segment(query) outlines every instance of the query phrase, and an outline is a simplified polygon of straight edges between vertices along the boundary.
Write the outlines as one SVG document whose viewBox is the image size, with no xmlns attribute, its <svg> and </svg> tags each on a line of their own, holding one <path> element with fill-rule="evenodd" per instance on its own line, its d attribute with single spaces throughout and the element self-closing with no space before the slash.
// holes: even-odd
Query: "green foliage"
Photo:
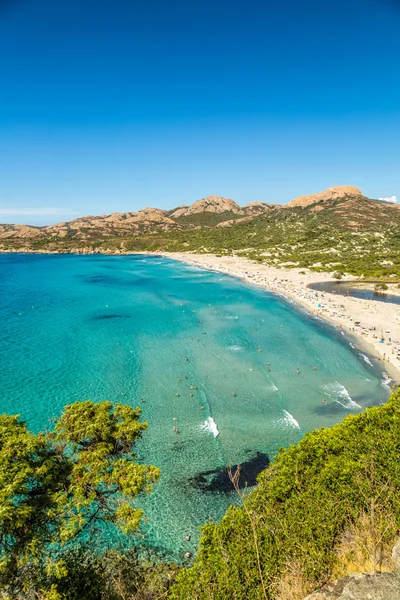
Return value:
<svg viewBox="0 0 400 600">
<path fill-rule="evenodd" d="M 159 469 L 137 463 L 133 450 L 134 444 L 148 425 L 139 422 L 140 410 L 119 404 L 113 405 L 109 402 L 95 403 L 87 401 L 67 406 L 51 434 L 32 435 L 19 417 L 0 416 L 0 584 L 14 596 L 32 583 L 32 567 L 38 572 L 46 568 L 60 571 L 59 576 L 63 575 L 62 549 L 68 542 L 75 543 L 84 532 L 86 540 L 102 523 L 114 523 L 126 533 L 134 532 L 138 527 L 142 512 L 134 507 L 131 500 L 142 492 L 148 492 L 159 477 Z"/>
<path fill-rule="evenodd" d="M 232 598 L 239 600 L 257 600 L 264 597 L 257 562 L 257 550 L 252 533 L 252 524 L 256 529 L 262 574 L 268 599 L 276 599 L 279 582 L 294 565 L 301 565 L 302 573 L 312 589 L 327 581 L 336 564 L 335 546 L 346 528 L 369 510 L 369 501 L 374 489 L 389 490 L 384 497 L 381 492 L 379 527 L 382 540 L 395 536 L 400 528 L 400 393 L 396 392 L 388 403 L 380 407 L 368 409 L 360 415 L 348 417 L 341 425 L 308 433 L 299 444 L 280 451 L 273 464 L 260 475 L 258 485 L 246 498 L 244 508 L 231 507 L 219 524 L 208 523 L 204 528 L 199 551 L 193 567 L 182 571 L 169 597 L 175 600 L 194 600 L 198 599 L 221 600 Z M 373 474 L 369 467 L 371 456 L 375 456 Z"/>
<path fill-rule="evenodd" d="M 90 249 L 96 252 L 157 251 L 186 251 L 230 255 L 233 251 L 240 256 L 279 267 L 309 268 L 318 271 L 346 272 L 360 277 L 379 278 L 400 278 L 400 212 L 397 207 L 381 203 L 362 197 L 345 196 L 339 199 L 323 202 L 304 208 L 273 208 L 262 214 L 244 222 L 231 213 L 201 213 L 171 220 L 169 231 L 155 223 L 143 225 L 140 230 L 95 228 L 75 231 L 72 225 L 66 237 L 52 237 L 45 235 L 32 239 L 2 238 L 0 247 L 3 251 L 29 249 L 36 251 L 70 253 Z M 228 219 L 232 224 L 217 226 Z"/>
<path fill-rule="evenodd" d="M 167 591 L 175 581 L 179 566 L 173 563 L 165 563 L 156 555 L 150 555 L 144 550 L 139 551 L 134 548 L 125 552 L 119 552 L 115 550 L 106 551 L 103 555 L 99 555 L 88 548 L 73 548 L 64 553 L 63 559 L 64 573 L 41 573 L 38 583 L 37 588 L 45 590 L 50 590 L 58 595 L 56 600 L 156 600 L 166 596 Z M 27 596 L 25 600 L 33 600 L 38 597 L 33 589 Z"/>
<path fill-rule="evenodd" d="M 45 543 L 50 542 L 53 538 L 54 521 L 48 516 L 56 507 L 58 493 L 62 493 L 63 481 L 69 477 L 69 464 L 44 435 L 35 436 L 28 431 L 25 424 L 14 416 L 1 415 L 0 420 L 0 583 L 7 583 L 12 581 L 20 569 L 24 569 L 31 558 L 38 559 Z"/>
<path fill-rule="evenodd" d="M 377 292 L 386 291 L 389 289 L 387 284 L 383 282 L 379 283 L 377 283 L 374 288 L 375 291 Z"/>
</svg>

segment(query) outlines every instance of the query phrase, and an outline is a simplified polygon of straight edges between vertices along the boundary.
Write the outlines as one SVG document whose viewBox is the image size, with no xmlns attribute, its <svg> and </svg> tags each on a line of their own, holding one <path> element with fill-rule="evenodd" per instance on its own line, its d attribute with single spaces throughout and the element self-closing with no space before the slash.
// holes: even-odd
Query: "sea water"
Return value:
<svg viewBox="0 0 400 600">
<path fill-rule="evenodd" d="M 195 551 L 202 523 L 220 520 L 228 505 L 237 501 L 227 474 L 227 465 L 242 465 L 242 487 L 255 485 L 256 476 L 280 448 L 296 442 L 310 429 L 330 426 L 368 406 L 386 401 L 390 389 L 376 360 L 361 354 L 333 327 L 311 317 L 276 295 L 247 285 L 237 279 L 164 258 L 142 255 L 119 256 L 0 255 L 0 412 L 19 414 L 33 431 L 50 429 L 66 404 L 81 400 L 124 402 L 142 408 L 142 417 L 150 426 L 137 446 L 138 460 L 161 467 L 161 477 L 152 494 L 138 501 L 146 515 L 139 537 L 140 542 L 178 558 L 187 550 Z"/>
</svg>

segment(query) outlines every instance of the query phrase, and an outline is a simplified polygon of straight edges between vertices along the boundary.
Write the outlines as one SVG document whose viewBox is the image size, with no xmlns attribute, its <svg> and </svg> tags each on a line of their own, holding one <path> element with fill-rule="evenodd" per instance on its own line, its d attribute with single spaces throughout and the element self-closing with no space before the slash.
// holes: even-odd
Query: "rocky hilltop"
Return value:
<svg viewBox="0 0 400 600">
<path fill-rule="evenodd" d="M 338 198 L 342 198 L 346 196 L 357 196 L 364 197 L 360 189 L 354 186 L 333 186 L 321 192 L 305 196 L 299 196 L 294 199 L 285 206 L 286 208 L 299 207 L 303 208 L 317 203 Z"/>
<path fill-rule="evenodd" d="M 392 203 L 370 200 L 355 186 L 332 187 L 320 193 L 300 197 L 283 206 L 254 201 L 242 207 L 231 199 L 213 195 L 195 202 L 189 206 L 181 206 L 169 211 L 146 207 L 139 211 L 96 216 L 91 215 L 47 227 L 38 228 L 21 225 L 0 225 L 0 252 L 99 253 L 117 254 L 139 251 L 185 251 L 220 254 L 234 254 L 276 266 L 318 269 L 335 273 L 343 272 L 371 277 L 400 277 L 400 208 Z"/>
<path fill-rule="evenodd" d="M 230 212 L 236 214 L 241 214 L 242 210 L 240 206 L 235 202 L 232 199 L 220 197 L 215 195 L 212 195 L 194 202 L 191 206 L 182 206 L 170 213 L 171 218 L 176 218 L 200 213 L 209 212 L 215 213 Z"/>
<path fill-rule="evenodd" d="M 231 199 L 212 195 L 195 202 L 189 206 L 181 206 L 169 211 L 148 207 L 135 212 L 116 212 L 97 216 L 89 215 L 66 222 L 61 222 L 51 226 L 38 228 L 22 225 L 0 225 L 0 239 L 29 239 L 45 237 L 50 238 L 76 238 L 82 240 L 89 240 L 96 236 L 100 238 L 113 237 L 120 237 L 158 232 L 163 232 L 186 228 L 214 226 L 222 222 L 233 223 L 236 218 L 251 218 L 268 210 L 275 205 L 258 202 L 253 202 L 241 207 Z"/>
<path fill-rule="evenodd" d="M 16 225 L 0 224 L 0 239 L 9 239 L 13 238 L 28 239 L 37 237 L 42 235 L 44 228 L 38 228 L 30 226 L 22 225 Z"/>
</svg>

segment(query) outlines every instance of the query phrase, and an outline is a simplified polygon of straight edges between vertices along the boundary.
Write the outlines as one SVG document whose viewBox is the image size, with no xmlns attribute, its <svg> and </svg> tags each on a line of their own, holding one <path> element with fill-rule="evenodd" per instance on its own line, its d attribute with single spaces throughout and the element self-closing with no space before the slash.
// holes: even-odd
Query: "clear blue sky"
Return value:
<svg viewBox="0 0 400 600">
<path fill-rule="evenodd" d="M 213 193 L 232 198 L 241 204 L 255 200 L 284 203 L 298 195 L 315 192 L 332 185 L 357 184 L 369 197 L 400 195 L 400 0 L 145 0 L 0 0 L 0 222 L 52 223 L 82 215 L 137 210 L 145 206 L 172 207 Z"/>
</svg>

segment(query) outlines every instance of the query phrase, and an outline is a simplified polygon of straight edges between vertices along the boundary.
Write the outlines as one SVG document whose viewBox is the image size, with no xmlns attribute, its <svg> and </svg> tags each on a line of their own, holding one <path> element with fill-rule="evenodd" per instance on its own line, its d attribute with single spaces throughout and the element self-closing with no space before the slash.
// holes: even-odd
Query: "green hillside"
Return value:
<svg viewBox="0 0 400 600">
<path fill-rule="evenodd" d="M 352 572 L 390 569 L 390 550 L 400 530 L 400 395 L 397 391 L 384 406 L 368 409 L 362 414 L 349 417 L 335 427 L 309 432 L 299 444 L 280 451 L 270 467 L 260 474 L 258 486 L 247 496 L 245 486 L 238 490 L 244 501 L 243 507 L 231 506 L 220 523 L 204 525 L 199 551 L 193 566 L 181 572 L 170 596 L 174 600 L 261 600 L 302 600 L 310 591 L 339 576 Z"/>
<path fill-rule="evenodd" d="M 258 216 L 241 222 L 235 214 L 227 212 L 218 213 L 204 212 L 169 220 L 165 223 L 161 221 L 145 221 L 116 227 L 98 217 L 94 226 L 86 227 L 84 218 L 80 223 L 78 231 L 72 224 L 66 224 L 66 232 L 59 236 L 57 228 L 49 228 L 33 238 L 19 237 L 17 231 L 13 236 L 0 238 L 0 249 L 4 251 L 84 252 L 185 251 L 224 255 L 233 253 L 270 265 L 302 268 L 306 267 L 316 271 L 341 271 L 365 277 L 400 277 L 400 208 L 390 204 L 371 200 L 362 196 L 347 196 L 323 201 L 304 207 L 283 207 L 277 206 Z"/>
<path fill-rule="evenodd" d="M 400 275 L 400 211 L 397 207 L 364 198 L 347 196 L 341 199 L 322 203 L 304 208 L 277 208 L 246 222 L 224 227 L 160 234 L 129 240 L 126 246 L 132 249 L 207 252 L 221 254 L 229 254 L 233 251 L 238 255 L 276 266 L 307 267 L 317 271 L 342 271 L 357 275 L 387 277 Z"/>
</svg>

